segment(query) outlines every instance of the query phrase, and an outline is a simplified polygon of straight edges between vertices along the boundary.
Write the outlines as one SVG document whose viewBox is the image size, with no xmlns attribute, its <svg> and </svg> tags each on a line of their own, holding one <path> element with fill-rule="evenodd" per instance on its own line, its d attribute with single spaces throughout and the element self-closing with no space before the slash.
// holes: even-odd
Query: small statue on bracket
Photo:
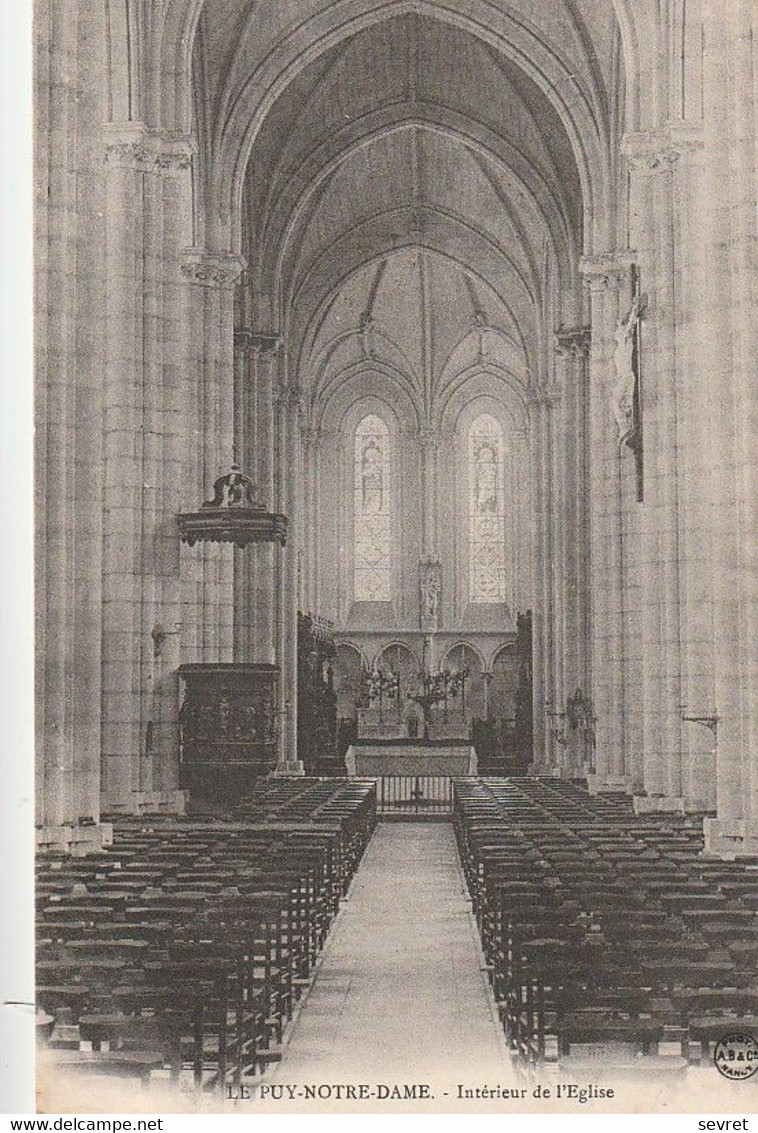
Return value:
<svg viewBox="0 0 758 1133">
<path fill-rule="evenodd" d="M 264 506 L 256 500 L 256 488 L 251 478 L 244 474 L 238 464 L 232 463 L 228 472 L 214 481 L 214 498 L 201 504 L 203 508 L 249 508 L 259 510 L 265 510 Z"/>
<path fill-rule="evenodd" d="M 441 564 L 430 559 L 422 561 L 419 565 L 419 588 L 421 623 L 426 627 L 436 630 L 439 616 L 439 601 L 442 587 L 441 570 Z"/>
</svg>

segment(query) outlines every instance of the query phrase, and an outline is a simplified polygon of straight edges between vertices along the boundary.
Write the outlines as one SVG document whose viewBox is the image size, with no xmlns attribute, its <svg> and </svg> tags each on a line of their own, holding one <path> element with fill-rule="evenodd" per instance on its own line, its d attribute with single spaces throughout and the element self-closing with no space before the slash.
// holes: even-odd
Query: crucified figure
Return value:
<svg viewBox="0 0 758 1133">
<path fill-rule="evenodd" d="M 625 443 L 633 435 L 635 426 L 634 415 L 634 400 L 635 378 L 633 361 L 634 337 L 639 319 L 646 306 L 646 296 L 637 294 L 626 317 L 618 320 L 615 333 L 616 345 L 614 352 L 614 360 L 617 377 L 612 393 L 612 405 L 619 432 L 619 445 Z"/>
</svg>

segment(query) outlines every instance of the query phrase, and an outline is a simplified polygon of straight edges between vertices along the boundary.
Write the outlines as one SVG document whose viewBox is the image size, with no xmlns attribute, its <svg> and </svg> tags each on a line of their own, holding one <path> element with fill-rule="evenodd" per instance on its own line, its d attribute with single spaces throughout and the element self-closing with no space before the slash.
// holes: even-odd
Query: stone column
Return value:
<svg viewBox="0 0 758 1133">
<path fill-rule="evenodd" d="M 317 594 L 318 519 L 318 466 L 321 435 L 320 430 L 303 424 L 301 432 L 302 474 L 303 481 L 302 490 L 303 510 L 301 527 L 302 543 L 300 563 L 300 606 L 303 611 L 318 614 L 319 610 Z"/>
<path fill-rule="evenodd" d="M 189 229 L 192 146 L 187 139 L 167 138 L 134 123 L 105 130 L 105 258 L 107 315 L 105 341 L 103 588 L 102 781 L 103 806 L 110 810 L 182 809 L 184 797 L 177 790 L 176 662 L 179 625 L 179 553 L 174 520 L 181 489 L 182 448 L 187 444 L 182 403 L 183 376 L 177 364 L 182 289 L 176 273 L 176 254 Z"/>
<path fill-rule="evenodd" d="M 143 676 L 148 690 L 147 717 L 152 726 L 152 771 L 145 785 L 152 793 L 141 801 L 141 809 L 183 810 L 183 797 L 178 791 L 179 710 L 178 667 L 180 660 L 182 609 L 180 552 L 174 517 L 182 508 L 186 449 L 191 442 L 188 431 L 189 420 L 184 412 L 183 319 L 186 286 L 177 268 L 176 254 L 192 231 L 192 180 L 193 145 L 189 139 L 162 137 L 156 159 L 159 178 L 152 221 L 156 237 L 154 267 L 157 284 L 148 309 L 153 318 L 148 325 L 152 374 L 146 382 L 150 392 L 146 400 L 145 484 L 155 485 L 152 493 L 155 527 L 146 547 L 145 569 L 153 575 L 154 610 L 147 616 L 153 649 Z"/>
<path fill-rule="evenodd" d="M 532 773 L 537 774 L 549 771 L 551 764 L 552 740 L 546 727 L 546 707 L 550 692 L 548 629 L 550 614 L 549 583 L 548 579 L 549 551 L 547 540 L 545 427 L 546 405 L 540 393 L 532 391 L 529 401 L 529 428 L 533 494 L 532 558 L 534 606 L 532 620 L 533 674 L 533 754 Z"/>
<path fill-rule="evenodd" d="M 257 410 L 256 351 L 252 341 L 252 332 L 247 328 L 238 327 L 234 332 L 234 457 L 254 483 L 258 496 L 257 473 L 255 466 L 255 443 Z M 235 548 L 233 552 L 234 575 L 234 660 L 240 662 L 254 662 L 257 622 L 257 607 L 256 602 L 258 557 L 255 544 L 243 550 Z"/>
<path fill-rule="evenodd" d="M 683 726 L 688 645 L 684 618 L 688 584 L 695 583 L 698 553 L 693 543 L 687 511 L 692 499 L 688 478 L 694 454 L 689 450 L 688 421 L 696 407 L 687 404 L 692 377 L 685 364 L 682 329 L 691 317 L 692 278 L 677 265 L 682 245 L 699 238 L 692 230 L 691 184 L 698 168 L 690 161 L 702 148 L 699 128 L 680 124 L 663 130 L 627 136 L 624 143 L 630 166 L 632 239 L 637 249 L 642 290 L 649 298 L 643 321 L 641 369 L 644 447 L 644 502 L 642 506 L 642 566 L 643 720 L 643 795 L 636 803 L 639 810 L 679 810 L 704 807 L 703 775 L 709 777 L 701 757 L 695 757 L 699 772 L 695 781 L 690 777 L 688 740 L 696 745 L 702 738 Z"/>
<path fill-rule="evenodd" d="M 465 455 L 459 457 L 456 451 L 456 435 L 453 429 L 440 430 L 436 466 L 436 485 L 437 543 L 436 556 L 440 562 L 442 574 L 442 589 L 439 606 L 440 625 L 450 625 L 457 614 L 457 603 L 456 582 L 464 577 L 464 572 L 458 570 L 461 533 L 467 519 L 466 510 L 461 503 L 461 487 L 465 466 Z"/>
<path fill-rule="evenodd" d="M 111 827 L 100 820 L 102 537 L 103 511 L 103 327 L 106 311 L 101 247 L 104 236 L 101 121 L 102 117 L 101 58 L 95 45 L 102 34 L 101 15 L 93 10 L 84 28 L 79 4 L 44 5 L 35 12 L 35 126 L 40 143 L 34 153 L 35 199 L 35 445 L 34 504 L 35 508 L 36 728 L 35 822 L 38 845 L 79 853 L 99 849 L 111 836 Z M 19 758 L 11 744 L 6 758 Z"/>
<path fill-rule="evenodd" d="M 561 707 L 565 708 L 566 701 L 579 687 L 586 698 L 591 696 L 590 674 L 588 670 L 589 638 L 588 586 L 589 566 L 587 555 L 590 538 L 588 523 L 586 427 L 587 401 L 587 366 L 590 342 L 589 327 L 561 328 L 555 335 L 562 373 L 562 477 L 564 490 L 562 511 L 563 607 L 562 687 Z M 585 752 L 579 749 L 583 739 L 578 729 L 567 729 L 566 765 L 576 769 L 585 763 Z"/>
<path fill-rule="evenodd" d="M 436 558 L 437 554 L 436 505 L 437 457 L 439 442 L 439 431 L 433 427 L 425 426 L 419 429 L 417 436 L 420 455 L 422 511 L 422 556 Z"/>
<path fill-rule="evenodd" d="M 312 463 L 311 470 L 312 482 L 311 509 L 312 552 L 311 567 L 313 576 L 311 582 L 312 608 L 316 614 L 321 614 L 321 477 L 321 467 L 324 439 L 324 433 L 322 429 L 315 429 L 312 439 Z"/>
<path fill-rule="evenodd" d="M 185 283 L 185 328 L 188 373 L 195 376 L 194 389 L 187 383 L 187 410 L 193 421 L 194 451 L 188 454 L 188 483 L 193 484 L 193 507 L 208 497 L 215 479 L 227 470 L 234 457 L 235 422 L 234 361 L 234 288 L 245 266 L 242 256 L 229 252 L 213 252 L 198 248 L 188 248 L 181 254 L 181 270 Z M 188 620 L 194 623 L 195 649 L 182 652 L 188 660 L 230 663 L 234 658 L 234 549 L 229 545 L 204 544 L 183 551 L 183 572 L 193 609 L 188 611 Z"/>
<path fill-rule="evenodd" d="M 589 468 L 590 502 L 592 654 L 593 704 L 596 720 L 595 776 L 589 781 L 592 789 L 627 789 L 630 785 L 626 766 L 623 724 L 625 710 L 624 687 L 624 608 L 622 560 L 621 496 L 618 443 L 611 405 L 611 391 L 615 380 L 613 356 L 615 327 L 619 312 L 619 291 L 628 285 L 630 255 L 612 253 L 581 260 L 580 267 L 590 289 L 591 307 L 591 336 L 589 408 Z"/>
<path fill-rule="evenodd" d="M 697 274 L 702 283 L 695 330 L 700 350 L 697 378 L 707 398 L 711 502 L 713 619 L 714 711 L 718 716 L 716 752 L 716 819 L 706 820 L 706 851 L 728 856 L 758 853 L 758 590 L 758 493 L 756 451 L 757 416 L 755 366 L 758 347 L 755 312 L 758 293 L 756 143 L 755 139 L 758 20 L 754 3 L 738 0 L 727 5 L 705 5 L 703 16 L 705 49 L 703 53 L 704 173 L 697 200 L 703 235 Z"/>
<path fill-rule="evenodd" d="M 280 668 L 280 724 L 277 775 L 303 775 L 303 764 L 297 757 L 297 669 L 298 573 L 298 554 L 301 543 L 302 499 L 302 471 L 300 465 L 300 422 L 301 390 L 294 385 L 281 390 L 277 403 L 279 421 L 278 436 L 278 487 L 279 509 L 289 516 L 287 543 L 278 556 L 279 570 L 278 602 L 277 663 Z"/>
<path fill-rule="evenodd" d="M 255 442 L 250 466 L 255 469 L 255 476 L 260 500 L 271 510 L 275 510 L 276 499 L 274 469 L 275 452 L 274 423 L 274 390 L 278 385 L 278 365 L 279 337 L 272 333 L 258 332 L 251 336 L 252 363 L 254 368 L 256 419 Z M 261 544 L 247 549 L 255 554 L 256 561 L 256 586 L 254 594 L 256 613 L 256 638 L 254 646 L 254 660 L 272 664 L 275 659 L 274 641 L 275 629 L 275 573 L 281 552 L 274 544 Z"/>
<path fill-rule="evenodd" d="M 550 633 L 552 686 L 549 696 L 556 711 L 563 711 L 567 694 L 564 679 L 565 635 L 565 537 L 564 520 L 565 498 L 564 465 L 562 447 L 565 435 L 562 428 L 565 411 L 565 385 L 555 382 L 545 392 L 548 457 L 546 470 L 547 476 L 549 525 L 548 530 L 549 554 L 549 569 L 548 574 L 551 603 Z M 563 754 L 554 750 L 554 757 Z"/>
<path fill-rule="evenodd" d="M 559 547 L 561 539 L 557 429 L 557 416 L 561 392 L 555 384 L 547 388 L 533 389 L 529 401 L 529 429 L 532 476 L 533 519 L 532 526 L 533 613 L 532 620 L 533 646 L 533 703 L 534 755 L 531 771 L 536 774 L 554 773 L 560 757 L 548 714 L 562 710 L 561 637 L 559 626 L 561 611 L 562 564 Z"/>
</svg>

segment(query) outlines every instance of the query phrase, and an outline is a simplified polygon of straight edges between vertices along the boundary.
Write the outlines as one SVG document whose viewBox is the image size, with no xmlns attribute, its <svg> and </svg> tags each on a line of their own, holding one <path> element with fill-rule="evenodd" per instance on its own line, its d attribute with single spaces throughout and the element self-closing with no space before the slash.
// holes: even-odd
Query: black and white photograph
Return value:
<svg viewBox="0 0 758 1133">
<path fill-rule="evenodd" d="M 468 1114 L 482 1115 L 721 1114 L 730 1130 L 758 1110 L 758 17 L 754 0 L 34 0 L 33 50 L 33 467 L 11 506 L 34 511 L 34 837 L 36 1113 L 153 1115 Z"/>
</svg>

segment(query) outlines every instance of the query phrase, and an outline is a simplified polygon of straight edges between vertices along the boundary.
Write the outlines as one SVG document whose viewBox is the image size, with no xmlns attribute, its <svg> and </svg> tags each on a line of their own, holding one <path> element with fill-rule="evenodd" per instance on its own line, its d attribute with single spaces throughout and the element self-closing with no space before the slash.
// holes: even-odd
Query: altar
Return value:
<svg viewBox="0 0 758 1133">
<path fill-rule="evenodd" d="M 407 777 L 411 776 L 450 777 L 473 775 L 477 774 L 477 762 L 475 750 L 470 741 L 470 729 L 465 714 L 452 708 L 436 712 L 429 712 L 425 722 L 416 704 L 409 703 L 395 713 L 374 706 L 358 712 L 358 736 L 348 749 L 346 756 L 347 773 L 351 777 Z"/>
<path fill-rule="evenodd" d="M 465 741 L 457 740 L 416 741 L 407 739 L 383 740 L 379 739 L 359 740 L 349 747 L 346 757 L 347 775 L 352 778 L 399 776 L 416 776 L 453 777 L 477 775 L 477 761 L 474 747 Z"/>
</svg>

